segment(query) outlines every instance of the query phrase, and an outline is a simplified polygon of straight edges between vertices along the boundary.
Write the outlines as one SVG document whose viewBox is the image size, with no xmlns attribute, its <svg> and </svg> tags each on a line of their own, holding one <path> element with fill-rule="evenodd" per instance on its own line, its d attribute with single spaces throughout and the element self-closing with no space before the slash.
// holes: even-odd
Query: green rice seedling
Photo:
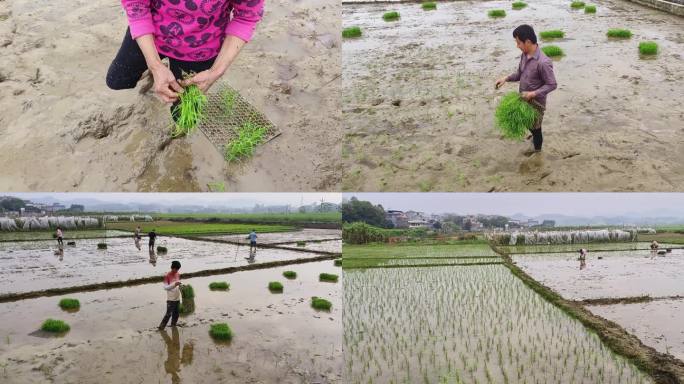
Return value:
<svg viewBox="0 0 684 384">
<path fill-rule="evenodd" d="M 337 282 L 338 280 L 338 275 L 325 273 L 321 273 L 319 276 L 319 280 L 321 281 L 330 282 Z"/>
<path fill-rule="evenodd" d="M 400 14 L 399 13 L 395 11 L 390 11 L 392 12 L 387 12 L 383 14 L 383 20 L 388 21 L 395 21 L 399 19 L 400 18 Z"/>
<path fill-rule="evenodd" d="M 541 48 L 545 55 L 549 57 L 557 57 L 562 56 L 565 54 L 564 53 L 560 47 L 553 45 L 549 45 Z"/>
<path fill-rule="evenodd" d="M 537 117 L 538 112 L 530 104 L 523 100 L 517 92 L 508 92 L 500 101 L 495 113 L 496 124 L 501 130 L 505 138 L 522 140 L 533 125 Z"/>
<path fill-rule="evenodd" d="M 311 306 L 315 309 L 320 310 L 324 310 L 329 311 L 333 304 L 329 301 L 318 297 L 312 297 Z"/>
<path fill-rule="evenodd" d="M 579 9 L 584 8 L 585 4 L 584 2 L 580 1 L 573 1 L 570 6 L 574 9 Z"/>
<path fill-rule="evenodd" d="M 97 246 L 98 249 L 107 249 L 107 244 L 105 243 L 98 243 Z"/>
<path fill-rule="evenodd" d="M 163 246 L 157 246 L 156 250 L 157 250 L 158 253 L 167 253 L 167 247 Z"/>
<path fill-rule="evenodd" d="M 506 15 L 506 14 L 505 10 L 499 9 L 496 9 L 488 11 L 488 16 L 494 18 L 505 17 Z"/>
<path fill-rule="evenodd" d="M 334 262 L 334 266 L 342 266 L 342 259 L 335 259 Z"/>
<path fill-rule="evenodd" d="M 59 301 L 59 305 L 62 309 L 67 310 L 77 310 L 80 308 L 80 304 L 79 300 L 70 298 L 64 298 Z"/>
<path fill-rule="evenodd" d="M 295 279 L 297 277 L 297 273 L 293 271 L 284 271 L 283 274 L 284 277 L 290 279 Z"/>
<path fill-rule="evenodd" d="M 518 10 L 521 9 L 525 8 L 527 5 L 527 3 L 519 1 L 512 3 L 512 9 Z"/>
<path fill-rule="evenodd" d="M 234 108 L 237 97 L 237 92 L 231 89 L 227 88 L 223 90 L 221 96 L 222 102 L 222 108 L 225 116 L 232 116 Z"/>
<path fill-rule="evenodd" d="M 182 135 L 188 135 L 193 132 L 204 117 L 204 111 L 207 101 L 206 97 L 196 85 L 192 84 L 185 88 L 183 92 L 179 94 L 179 102 L 174 108 L 172 112 L 176 120 L 175 129 L 172 133 L 172 137 L 178 137 Z"/>
<path fill-rule="evenodd" d="M 182 315 L 187 315 L 192 314 L 195 310 L 195 304 L 194 299 L 190 298 L 186 299 L 183 299 L 180 304 L 179 307 L 179 313 Z"/>
<path fill-rule="evenodd" d="M 547 30 L 549 31 L 544 31 L 540 32 L 540 37 L 543 39 L 548 39 L 563 38 L 565 33 L 561 30 Z"/>
<path fill-rule="evenodd" d="M 75 246 L 76 244 L 76 242 L 74 241 L 67 241 L 67 246 Z"/>
<path fill-rule="evenodd" d="M 643 55 L 653 55 L 657 54 L 658 50 L 658 46 L 656 42 L 650 41 L 642 41 L 641 43 L 640 41 L 638 48 L 639 48 L 639 52 Z"/>
<path fill-rule="evenodd" d="M 195 297 L 194 292 L 194 290 L 192 286 L 188 284 L 182 284 L 180 287 L 181 294 L 183 299 L 192 299 Z"/>
<path fill-rule="evenodd" d="M 342 30 L 342 36 L 345 38 L 354 38 L 361 37 L 362 33 L 361 29 L 358 27 L 349 27 Z"/>
<path fill-rule="evenodd" d="M 434 2 L 425 2 L 421 4 L 422 9 L 425 10 L 434 10 L 437 8 L 437 4 Z"/>
<path fill-rule="evenodd" d="M 62 320 L 57 320 L 49 318 L 50 319 L 45 320 L 41 326 L 41 328 L 43 331 L 55 333 L 62 333 L 66 332 L 70 330 L 70 326 Z"/>
<path fill-rule="evenodd" d="M 216 323 L 211 325 L 210 324 L 210 329 L 209 334 L 215 339 L 224 341 L 231 340 L 233 335 L 231 328 L 229 327 L 227 323 Z"/>
<path fill-rule="evenodd" d="M 268 283 L 268 289 L 272 292 L 283 292 L 283 284 L 277 281 L 273 281 Z"/>
<path fill-rule="evenodd" d="M 631 31 L 624 29 L 615 28 L 613 29 L 609 29 L 607 33 L 607 36 L 613 38 L 630 38 L 632 35 Z"/>
<path fill-rule="evenodd" d="M 596 13 L 596 6 L 594 5 L 586 5 L 584 9 L 585 13 L 589 14 L 593 14 Z"/>
<path fill-rule="evenodd" d="M 266 126 L 259 125 L 251 122 L 245 122 L 237 131 L 237 138 L 226 144 L 225 149 L 225 158 L 229 163 L 242 158 L 249 157 L 254 153 L 256 146 L 262 143 L 268 130 Z"/>
<path fill-rule="evenodd" d="M 213 183 L 208 183 L 207 186 L 210 192 L 225 192 L 225 183 L 223 182 L 211 182 Z"/>
<path fill-rule="evenodd" d="M 306 241 L 297 241 L 296 244 L 298 247 L 302 247 L 306 246 Z"/>
<path fill-rule="evenodd" d="M 223 282 L 211 282 L 209 285 L 210 290 L 227 290 L 230 288 L 230 284 L 226 282 L 222 281 Z"/>
</svg>

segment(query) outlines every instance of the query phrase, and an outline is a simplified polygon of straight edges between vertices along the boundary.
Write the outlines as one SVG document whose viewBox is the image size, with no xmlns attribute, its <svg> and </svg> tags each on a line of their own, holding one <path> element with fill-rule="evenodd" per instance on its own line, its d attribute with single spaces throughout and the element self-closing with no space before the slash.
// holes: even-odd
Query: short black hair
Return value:
<svg viewBox="0 0 684 384">
<path fill-rule="evenodd" d="M 533 44 L 537 44 L 537 38 L 533 28 L 529 25 L 523 24 L 514 29 L 513 34 L 514 37 L 519 39 L 520 41 L 524 42 L 529 39 Z"/>
<path fill-rule="evenodd" d="M 181 263 L 179 261 L 175 260 L 171 262 L 171 269 L 180 269 L 181 267 Z"/>
</svg>

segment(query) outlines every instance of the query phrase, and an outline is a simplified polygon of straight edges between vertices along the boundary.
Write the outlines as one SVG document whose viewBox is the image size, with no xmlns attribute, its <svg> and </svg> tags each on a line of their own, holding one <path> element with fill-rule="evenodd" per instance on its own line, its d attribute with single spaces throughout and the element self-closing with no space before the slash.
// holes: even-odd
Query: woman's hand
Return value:
<svg viewBox="0 0 684 384">
<path fill-rule="evenodd" d="M 211 67 L 210 69 L 200 72 L 189 78 L 180 82 L 185 87 L 193 84 L 197 86 L 202 92 L 206 94 L 209 89 L 223 74 L 223 73 Z"/>
<path fill-rule="evenodd" d="M 183 89 L 180 84 L 176 81 L 175 77 L 169 68 L 168 68 L 159 61 L 159 64 L 150 68 L 154 81 L 154 86 L 153 88 L 155 93 L 160 99 L 166 103 L 170 103 L 175 102 L 178 98 L 178 93 L 182 93 Z"/>
</svg>

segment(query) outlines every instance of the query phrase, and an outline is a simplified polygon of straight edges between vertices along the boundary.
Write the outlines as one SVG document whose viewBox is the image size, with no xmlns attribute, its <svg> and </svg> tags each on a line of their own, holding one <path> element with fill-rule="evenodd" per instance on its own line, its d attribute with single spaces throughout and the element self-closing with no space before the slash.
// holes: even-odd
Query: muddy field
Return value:
<svg viewBox="0 0 684 384">
<path fill-rule="evenodd" d="M 55 239 L 55 231 L 18 231 L 14 232 L 0 232 L 0 242 L 46 240 Z M 133 235 L 129 232 L 116 230 L 69 230 L 64 232 L 64 240 L 67 241 L 75 239 L 97 238 L 106 237 L 129 237 Z"/>
<path fill-rule="evenodd" d="M 6 112 L 0 117 L 0 160 L 5 166 L 0 182 L 6 191 L 37 190 L 81 191 L 206 191 L 209 183 L 223 183 L 227 191 L 268 191 L 337 190 L 341 179 L 340 148 L 341 130 L 339 100 L 340 4 L 334 1 L 321 0 L 293 3 L 280 0 L 267 1 L 264 19 L 257 28 L 254 39 L 245 47 L 224 78 L 276 124 L 283 135 L 259 148 L 255 157 L 241 164 L 227 166 L 222 156 L 199 131 L 188 138 L 175 140 L 161 150 L 170 131 L 171 121 L 168 109 L 150 93 L 140 94 L 140 87 L 127 91 L 111 91 L 105 85 L 105 73 L 120 45 L 127 24 L 120 3 L 108 1 L 53 1 L 46 5 L 9 0 L 0 2 L 0 46 L 4 47 L 0 61 L 0 109 Z"/>
<path fill-rule="evenodd" d="M 299 243 L 285 243 L 280 246 L 285 247 L 293 249 L 299 249 L 311 251 L 340 253 L 341 255 L 342 249 L 342 240 L 333 240 L 321 241 L 315 240 L 317 241 L 310 241 L 306 242 L 302 245 Z"/>
<path fill-rule="evenodd" d="M 122 383 L 162 382 L 181 383 L 219 382 L 264 383 L 341 383 L 342 359 L 342 280 L 335 284 L 318 282 L 318 274 L 322 272 L 338 273 L 331 263 L 321 262 L 286 267 L 199 278 L 185 279 L 195 290 L 195 312 L 181 317 L 178 329 L 155 330 L 165 310 L 165 296 L 161 283 L 68 295 L 81 301 L 81 309 L 74 313 L 63 312 L 57 305 L 59 297 L 50 297 L 0 304 L 1 339 L 0 348 L 0 380 L 4 383 Z M 70 323 L 71 330 L 63 337 L 49 337 L 39 330 L 41 321 L 49 317 L 61 319 Z M 215 343 L 208 334 L 209 325 L 215 322 L 227 322 L 235 335 L 230 343 Z M 325 297 L 334 305 L 330 312 L 319 312 L 310 307 L 310 296 Z M 282 281 L 285 287 L 284 294 L 271 294 L 265 286 L 272 280 Z M 228 281 L 231 289 L 225 292 L 209 291 L 208 284 L 213 281 Z M 283 270 L 292 270 L 298 273 L 297 280 L 287 280 L 282 277 Z"/>
<path fill-rule="evenodd" d="M 598 0 L 596 15 L 571 10 L 566 0 L 551 0 L 531 3 L 520 11 L 512 10 L 508 1 L 473 1 L 439 2 L 435 11 L 423 11 L 417 3 L 389 4 L 347 4 L 343 6 L 343 27 L 357 26 L 362 29 L 363 37 L 344 40 L 342 52 L 343 77 L 342 84 L 345 139 L 342 151 L 344 164 L 343 189 L 350 191 L 431 191 L 675 191 L 684 188 L 684 173 L 679 159 L 684 145 L 681 133 L 684 107 L 677 96 L 684 92 L 684 19 L 622 0 Z M 521 152 L 532 144 L 502 139 L 494 125 L 494 109 L 503 93 L 517 89 L 515 82 L 495 91 L 494 80 L 515 71 L 520 54 L 510 33 L 522 23 L 532 24 L 536 31 L 562 29 L 567 37 L 553 42 L 542 41 L 540 45 L 555 44 L 565 50 L 565 56 L 553 62 L 559 88 L 550 94 L 544 121 L 544 156 L 527 159 Z M 655 40 L 661 49 L 655 59 L 640 58 L 637 47 L 641 40 Z M 611 41 L 605 35 L 608 28 L 628 28 L 635 34 L 627 41 Z M 384 22 L 381 14 L 394 9 L 402 15 L 398 22 Z M 487 11 L 496 8 L 506 9 L 506 18 L 489 19 Z"/>
<path fill-rule="evenodd" d="M 268 244 L 285 244 L 300 241 L 305 241 L 341 239 L 342 237 L 342 231 L 338 229 L 304 229 L 294 232 L 290 232 L 258 233 L 257 243 Z M 246 242 L 246 235 L 217 235 L 215 236 L 201 236 L 200 239 L 218 239 L 230 241 L 235 241 Z"/>
<path fill-rule="evenodd" d="M 651 242 L 634 242 L 626 243 L 622 242 L 606 243 L 565 244 L 535 245 L 497 246 L 498 249 L 507 253 L 516 254 L 532 254 L 555 253 L 565 253 L 578 252 L 581 247 L 589 251 L 603 251 L 622 250 L 626 251 L 633 250 L 650 250 Z M 664 243 L 660 243 L 661 248 L 684 248 L 681 244 Z"/>
<path fill-rule="evenodd" d="M 97 249 L 97 244 L 105 240 L 98 239 L 77 240 L 75 246 L 64 246 L 62 254 L 58 253 L 57 241 L 13 242 L 0 243 L 0 278 L 3 282 L 0 293 L 15 293 L 116 281 L 153 276 L 162 276 L 169 268 L 171 260 L 179 260 L 182 264 L 182 273 L 238 266 L 272 261 L 311 258 L 318 254 L 279 249 L 258 249 L 251 260 L 249 246 L 240 246 L 229 244 L 159 236 L 155 245 L 167 247 L 168 253 L 149 252 L 146 239 L 141 240 L 141 250 L 137 249 L 132 238 L 106 239 L 108 247 L 105 251 Z"/>
<path fill-rule="evenodd" d="M 684 295 L 684 281 L 680 278 L 684 270 L 684 250 L 676 249 L 666 256 L 655 256 L 649 251 L 631 251 L 589 252 L 585 267 L 581 269 L 577 253 L 555 254 L 513 255 L 513 261 L 533 278 L 570 300 L 643 296 L 660 297 L 678 295 Z"/>
</svg>

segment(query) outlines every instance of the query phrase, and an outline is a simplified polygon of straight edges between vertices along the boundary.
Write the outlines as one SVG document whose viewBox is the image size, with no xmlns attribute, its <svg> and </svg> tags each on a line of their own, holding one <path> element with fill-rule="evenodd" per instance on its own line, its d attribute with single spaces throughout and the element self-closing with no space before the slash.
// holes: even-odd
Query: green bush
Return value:
<svg viewBox="0 0 684 384">
<path fill-rule="evenodd" d="M 330 301 L 320 298 L 316 297 L 312 297 L 311 306 L 316 309 L 319 310 L 324 310 L 328 311 L 332 307 L 332 303 Z"/>
<path fill-rule="evenodd" d="M 219 340 L 231 340 L 233 335 L 231 328 L 225 323 L 215 323 L 210 326 L 210 330 L 209 332 L 212 337 Z"/>
<path fill-rule="evenodd" d="M 157 250 L 158 253 L 167 253 L 167 247 L 163 246 L 157 246 L 156 250 Z"/>
<path fill-rule="evenodd" d="M 585 3 L 581 1 L 573 1 L 571 4 L 571 8 L 575 9 L 579 9 L 584 7 L 585 5 Z"/>
<path fill-rule="evenodd" d="M 596 13 L 596 6 L 594 5 L 587 5 L 584 10 L 585 10 L 585 13 L 592 14 Z"/>
<path fill-rule="evenodd" d="M 560 47 L 553 45 L 549 45 L 541 48 L 545 55 L 549 57 L 557 57 L 562 56 L 565 54 L 564 53 Z"/>
<path fill-rule="evenodd" d="M 195 297 L 194 292 L 194 290 L 192 286 L 188 284 L 184 284 L 180 286 L 180 291 L 183 299 L 192 299 Z"/>
<path fill-rule="evenodd" d="M 532 128 L 538 113 L 529 103 L 523 100 L 517 92 L 509 92 L 502 98 L 497 107 L 495 114 L 496 123 L 505 138 L 521 140 L 524 138 L 530 128 Z"/>
<path fill-rule="evenodd" d="M 80 304 L 79 300 L 70 298 L 64 298 L 59 301 L 59 305 L 62 309 L 67 310 L 73 310 L 78 309 L 80 308 Z"/>
<path fill-rule="evenodd" d="M 394 21 L 399 19 L 400 18 L 400 14 L 399 13 L 395 11 L 390 11 L 392 12 L 387 12 L 383 14 L 383 20 L 388 21 Z"/>
<path fill-rule="evenodd" d="M 43 322 L 41 328 L 43 331 L 55 333 L 62 333 L 66 332 L 70 330 L 70 326 L 62 320 L 57 320 L 49 318 Z"/>
<path fill-rule="evenodd" d="M 512 9 L 518 10 L 526 7 L 527 5 L 527 3 L 518 1 L 512 3 Z"/>
<path fill-rule="evenodd" d="M 105 243 L 98 243 L 97 245 L 97 249 L 107 249 L 107 244 Z"/>
<path fill-rule="evenodd" d="M 283 292 L 283 284 L 277 281 L 272 281 L 274 282 L 269 282 L 268 287 L 269 290 L 273 292 Z"/>
<path fill-rule="evenodd" d="M 297 277 L 297 273 L 293 271 L 284 271 L 283 274 L 284 277 L 290 279 L 295 279 Z"/>
<path fill-rule="evenodd" d="M 658 44 L 652 41 L 644 41 L 639 43 L 639 52 L 644 55 L 653 55 L 657 54 L 658 50 Z"/>
<path fill-rule="evenodd" d="M 630 31 L 626 29 L 619 29 L 615 28 L 617 29 L 609 29 L 607 33 L 607 36 L 613 38 L 630 38 L 632 35 L 631 31 Z"/>
<path fill-rule="evenodd" d="M 488 11 L 488 16 L 494 18 L 505 17 L 506 15 L 506 14 L 505 10 L 499 9 L 496 9 Z"/>
<path fill-rule="evenodd" d="M 426 3 L 422 3 L 421 6 L 423 10 L 434 10 L 437 8 L 437 4 L 434 2 L 424 2 Z"/>
<path fill-rule="evenodd" d="M 325 273 L 321 273 L 319 276 L 319 280 L 321 281 L 330 282 L 337 282 L 338 280 L 338 275 Z"/>
<path fill-rule="evenodd" d="M 560 30 L 547 30 L 549 31 L 544 31 L 540 32 L 540 35 L 542 39 L 546 39 L 563 38 L 564 36 L 564 32 Z"/>
<path fill-rule="evenodd" d="M 222 281 L 224 282 L 211 282 L 209 285 L 210 290 L 227 290 L 230 288 L 230 284 L 226 282 Z"/>
<path fill-rule="evenodd" d="M 349 27 L 342 30 L 342 36 L 345 38 L 354 38 L 359 37 L 363 34 L 362 33 L 361 29 L 358 27 Z"/>
</svg>

